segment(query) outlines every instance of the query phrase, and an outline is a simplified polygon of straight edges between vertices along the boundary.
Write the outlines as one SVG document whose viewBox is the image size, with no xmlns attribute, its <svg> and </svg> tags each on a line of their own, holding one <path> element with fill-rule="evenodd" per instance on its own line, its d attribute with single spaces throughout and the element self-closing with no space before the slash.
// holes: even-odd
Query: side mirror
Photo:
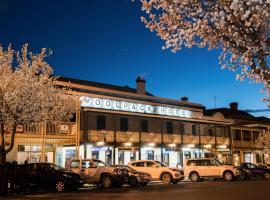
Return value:
<svg viewBox="0 0 270 200">
<path fill-rule="evenodd" d="M 159 168 L 159 166 L 157 165 L 153 166 L 156 168 Z"/>
</svg>

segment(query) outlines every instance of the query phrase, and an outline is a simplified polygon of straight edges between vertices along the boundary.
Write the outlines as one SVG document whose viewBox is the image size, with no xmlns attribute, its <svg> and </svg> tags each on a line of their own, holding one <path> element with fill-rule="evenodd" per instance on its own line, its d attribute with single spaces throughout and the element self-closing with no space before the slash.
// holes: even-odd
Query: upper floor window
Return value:
<svg viewBox="0 0 270 200">
<path fill-rule="evenodd" d="M 168 134 L 172 134 L 173 132 L 173 126 L 172 122 L 167 122 L 167 132 Z"/>
<path fill-rule="evenodd" d="M 148 132 L 148 120 L 143 119 L 142 121 L 141 119 L 141 132 Z"/>
<path fill-rule="evenodd" d="M 98 115 L 97 118 L 97 130 L 102 130 L 106 129 L 106 117 L 104 116 Z"/>
<path fill-rule="evenodd" d="M 192 127 L 192 135 L 197 135 L 197 125 L 193 124 Z"/>
<path fill-rule="evenodd" d="M 249 131 L 244 131 L 242 132 L 243 136 L 243 140 L 246 141 L 251 141 L 251 132 Z"/>
<path fill-rule="evenodd" d="M 213 131 L 213 129 L 209 127 L 208 131 L 208 135 L 211 137 L 214 136 Z"/>
<path fill-rule="evenodd" d="M 239 130 L 234 130 L 233 135 L 233 139 L 236 140 L 241 140 L 241 131 Z"/>
<path fill-rule="evenodd" d="M 183 135 L 185 134 L 185 124 L 181 123 L 180 126 L 180 134 Z"/>
<path fill-rule="evenodd" d="M 121 117 L 120 120 L 120 131 L 124 131 L 124 132 L 128 131 L 128 118 L 125 118 Z"/>
</svg>

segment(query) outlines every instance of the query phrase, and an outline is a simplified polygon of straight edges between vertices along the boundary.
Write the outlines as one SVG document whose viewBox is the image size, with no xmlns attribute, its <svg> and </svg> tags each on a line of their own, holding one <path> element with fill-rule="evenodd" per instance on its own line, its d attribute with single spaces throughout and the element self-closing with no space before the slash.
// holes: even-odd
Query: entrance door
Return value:
<svg viewBox="0 0 270 200">
<path fill-rule="evenodd" d="M 163 153 L 163 163 L 164 163 L 169 166 L 170 165 L 169 158 L 169 153 Z"/>
<path fill-rule="evenodd" d="M 147 152 L 147 160 L 154 160 L 154 151 L 152 150 L 147 150 L 146 154 Z"/>
</svg>

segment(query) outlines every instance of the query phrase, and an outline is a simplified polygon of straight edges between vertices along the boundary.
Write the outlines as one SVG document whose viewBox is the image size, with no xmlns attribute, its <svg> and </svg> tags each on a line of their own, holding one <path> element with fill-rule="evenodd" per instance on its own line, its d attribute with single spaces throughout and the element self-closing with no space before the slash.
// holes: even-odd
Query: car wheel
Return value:
<svg viewBox="0 0 270 200">
<path fill-rule="evenodd" d="M 138 181 L 136 177 L 134 176 L 130 176 L 129 178 L 129 182 L 128 180 L 130 186 L 133 186 L 134 187 L 138 185 Z"/>
<path fill-rule="evenodd" d="M 173 184 L 178 184 L 179 181 L 172 181 Z"/>
<path fill-rule="evenodd" d="M 270 180 L 270 172 L 265 172 L 264 174 L 264 178 L 268 180 Z"/>
<path fill-rule="evenodd" d="M 231 171 L 228 171 L 224 172 L 224 173 L 223 177 L 225 181 L 232 181 L 234 178 L 234 176 L 232 172 Z"/>
<path fill-rule="evenodd" d="M 161 182 L 162 180 L 163 184 L 166 184 L 167 185 L 171 183 L 172 179 L 170 174 L 168 173 L 164 173 L 161 177 Z"/>
<path fill-rule="evenodd" d="M 111 177 L 107 175 L 103 175 L 101 178 L 101 186 L 104 188 L 111 188 L 112 186 L 112 181 Z"/>
<path fill-rule="evenodd" d="M 141 186 L 145 186 L 149 183 L 147 182 L 141 182 L 140 184 Z"/>
<path fill-rule="evenodd" d="M 198 182 L 200 178 L 198 173 L 196 172 L 192 172 L 189 177 L 192 182 Z"/>
<path fill-rule="evenodd" d="M 56 191 L 59 192 L 63 192 L 65 189 L 65 185 L 64 181 L 60 180 L 56 182 L 55 187 Z"/>
</svg>

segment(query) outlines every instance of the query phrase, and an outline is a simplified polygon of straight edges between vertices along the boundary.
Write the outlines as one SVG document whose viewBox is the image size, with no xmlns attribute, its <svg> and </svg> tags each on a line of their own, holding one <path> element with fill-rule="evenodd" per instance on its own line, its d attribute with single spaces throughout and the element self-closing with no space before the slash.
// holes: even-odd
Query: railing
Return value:
<svg viewBox="0 0 270 200">
<path fill-rule="evenodd" d="M 109 130 L 104 131 L 96 130 L 89 130 L 88 135 L 88 141 L 91 142 L 114 142 L 114 132 L 112 131 L 107 131 Z M 82 130 L 81 133 L 82 134 L 83 134 Z M 82 136 L 81 138 L 83 138 Z"/>
<path fill-rule="evenodd" d="M 230 143 L 230 138 L 228 137 L 216 137 L 216 141 L 217 145 L 229 145 Z"/>
<path fill-rule="evenodd" d="M 186 144 L 199 144 L 199 136 L 185 135 L 183 135 L 183 143 Z"/>
<path fill-rule="evenodd" d="M 163 142 L 166 144 L 180 144 L 181 142 L 181 135 L 177 134 L 179 135 L 173 134 L 164 134 L 163 137 Z"/>
<path fill-rule="evenodd" d="M 161 141 L 161 134 L 153 133 L 141 133 L 141 141 L 144 143 L 159 143 L 160 145 Z"/>
<path fill-rule="evenodd" d="M 116 135 L 116 142 L 125 142 L 138 143 L 139 141 L 139 133 L 137 132 L 117 132 Z"/>
<path fill-rule="evenodd" d="M 207 136 L 202 136 L 200 137 L 201 143 L 201 144 L 205 145 L 210 144 L 215 144 L 215 137 Z"/>
</svg>

